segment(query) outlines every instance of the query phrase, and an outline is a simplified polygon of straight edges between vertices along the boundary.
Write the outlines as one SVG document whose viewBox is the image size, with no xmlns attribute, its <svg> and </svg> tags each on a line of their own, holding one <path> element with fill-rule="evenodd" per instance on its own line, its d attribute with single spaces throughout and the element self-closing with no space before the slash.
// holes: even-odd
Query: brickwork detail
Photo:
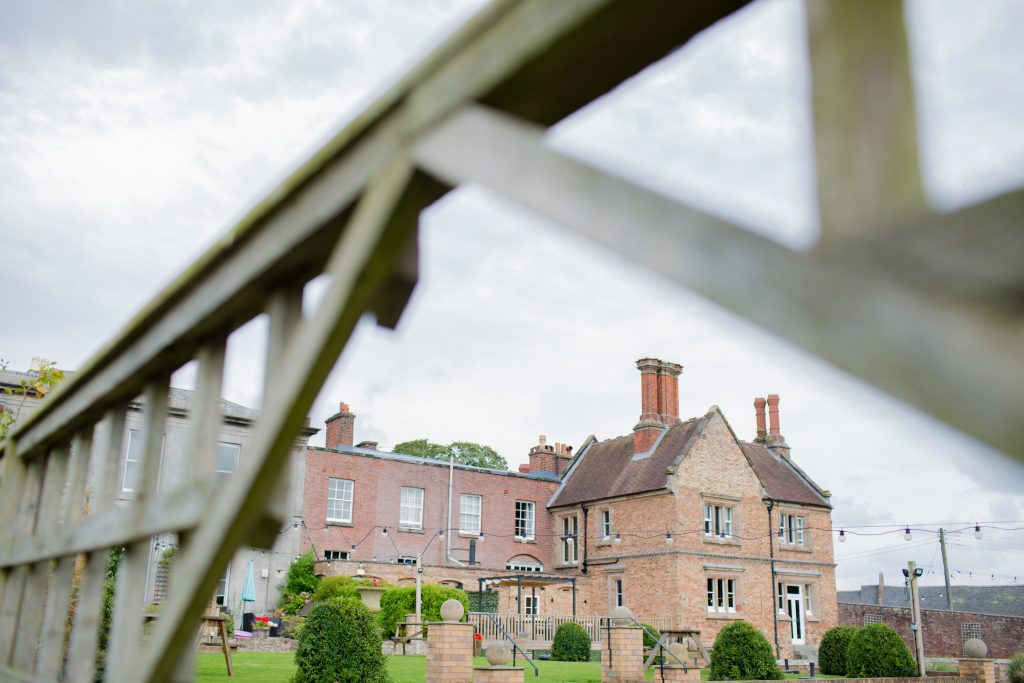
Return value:
<svg viewBox="0 0 1024 683">
<path fill-rule="evenodd" d="M 473 654 L 473 627 L 470 623 L 438 622 L 429 624 L 428 637 L 428 651 L 426 661 L 426 683 L 471 683 L 474 679 Z"/>
<path fill-rule="evenodd" d="M 963 656 L 964 624 L 979 625 L 982 637 L 988 648 L 988 657 L 995 659 L 1009 659 L 1014 653 L 1024 650 L 1024 617 L 993 615 L 925 609 L 922 613 L 922 628 L 925 635 L 925 656 L 930 657 L 951 657 L 958 658 Z M 913 652 L 913 637 L 910 628 L 910 609 L 906 608 L 848 603 L 839 603 L 839 622 L 846 625 L 859 626 L 864 624 L 868 616 L 879 615 L 882 622 L 895 629 Z M 974 632 L 974 626 L 969 626 L 969 632 Z"/>
<path fill-rule="evenodd" d="M 524 683 L 525 675 L 524 668 L 520 667 L 474 667 L 473 677 L 474 683 Z"/>
<path fill-rule="evenodd" d="M 655 667 L 655 680 L 667 683 L 699 683 L 701 672 L 700 668 L 690 667 L 686 669 L 677 665 L 672 666 L 663 666 Z"/>
<path fill-rule="evenodd" d="M 642 680 L 644 676 L 643 661 L 643 631 L 638 627 L 613 627 L 608 628 L 608 634 L 602 641 L 601 661 L 602 669 L 602 683 L 613 681 L 617 683 L 630 680 Z"/>
<path fill-rule="evenodd" d="M 959 662 L 959 670 L 960 676 L 974 679 L 978 683 L 996 683 L 996 678 L 994 661 L 987 659 L 961 659 Z"/>
</svg>

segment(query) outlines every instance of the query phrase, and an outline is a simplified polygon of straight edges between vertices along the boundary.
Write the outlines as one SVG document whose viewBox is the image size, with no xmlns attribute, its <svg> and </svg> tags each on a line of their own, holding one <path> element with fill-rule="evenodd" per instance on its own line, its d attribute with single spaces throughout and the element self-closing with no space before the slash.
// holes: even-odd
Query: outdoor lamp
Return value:
<svg viewBox="0 0 1024 683">
<path fill-rule="evenodd" d="M 438 537 L 440 538 L 444 538 L 445 534 L 445 530 L 444 529 L 440 529 L 438 532 Z"/>
<path fill-rule="evenodd" d="M 839 537 L 838 539 L 840 543 L 844 543 L 846 542 L 845 531 L 841 529 L 839 533 Z"/>
<path fill-rule="evenodd" d="M 614 543 L 616 544 L 620 544 L 621 542 L 621 533 L 616 532 L 614 539 Z"/>
<path fill-rule="evenodd" d="M 908 526 L 905 530 L 904 539 L 904 540 L 908 542 L 912 540 L 912 535 L 910 530 Z"/>
<path fill-rule="evenodd" d="M 920 578 L 923 574 L 923 568 L 915 568 L 914 574 L 916 578 Z"/>
<path fill-rule="evenodd" d="M 382 527 L 381 534 L 383 536 L 387 536 L 388 534 L 388 530 L 386 526 L 384 527 Z"/>
<path fill-rule="evenodd" d="M 980 525 L 975 524 L 974 537 L 980 541 L 983 537 L 983 533 L 980 528 Z"/>
<path fill-rule="evenodd" d="M 673 544 L 673 539 L 672 535 L 669 531 L 666 535 L 666 544 L 671 545 Z"/>
</svg>

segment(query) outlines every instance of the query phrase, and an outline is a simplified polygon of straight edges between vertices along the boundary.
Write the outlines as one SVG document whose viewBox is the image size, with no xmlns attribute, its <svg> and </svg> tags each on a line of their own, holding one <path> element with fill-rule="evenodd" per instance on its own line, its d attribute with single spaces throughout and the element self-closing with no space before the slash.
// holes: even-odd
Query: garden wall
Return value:
<svg viewBox="0 0 1024 683">
<path fill-rule="evenodd" d="M 955 658 L 963 656 L 963 644 L 968 638 L 980 637 L 988 646 L 988 657 L 995 659 L 1009 659 L 1014 653 L 1024 651 L 1024 617 L 1003 616 L 940 610 L 922 610 L 923 631 L 926 657 L 950 657 Z M 861 627 L 869 623 L 885 623 L 897 631 L 913 653 L 914 648 L 909 608 L 847 603 L 840 602 L 839 607 L 839 624 Z"/>
</svg>

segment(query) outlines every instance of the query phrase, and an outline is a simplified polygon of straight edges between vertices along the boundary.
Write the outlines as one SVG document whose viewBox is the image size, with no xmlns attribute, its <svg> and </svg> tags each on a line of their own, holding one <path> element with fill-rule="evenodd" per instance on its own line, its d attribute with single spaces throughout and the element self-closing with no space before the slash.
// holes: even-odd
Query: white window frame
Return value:
<svg viewBox="0 0 1024 683">
<path fill-rule="evenodd" d="M 805 546 L 805 521 L 804 516 L 785 511 L 780 511 L 779 516 L 778 536 L 781 544 L 792 546 Z"/>
<path fill-rule="evenodd" d="M 539 612 L 540 596 L 524 595 L 524 616 L 539 616 Z"/>
<path fill-rule="evenodd" d="M 804 613 L 808 616 L 813 616 L 815 613 L 813 609 L 813 603 L 812 594 L 813 584 L 808 583 L 803 585 Z"/>
<path fill-rule="evenodd" d="M 340 478 L 329 478 L 328 486 L 326 518 L 328 522 L 351 523 L 354 503 L 354 481 Z M 334 511 L 338 516 L 332 516 L 332 502 L 336 502 Z"/>
<path fill-rule="evenodd" d="M 416 556 L 401 556 L 397 558 L 396 563 L 400 565 L 415 566 L 417 560 Z"/>
<path fill-rule="evenodd" d="M 577 515 L 569 515 L 561 518 L 561 557 L 563 565 L 573 565 L 579 563 L 579 524 Z"/>
<path fill-rule="evenodd" d="M 400 494 L 400 512 L 399 529 L 422 530 L 423 526 L 423 511 L 425 495 L 425 489 L 414 487 L 402 487 Z"/>
<path fill-rule="evenodd" d="M 142 453 L 141 432 L 138 430 L 129 430 L 125 453 L 125 463 L 122 481 L 122 492 L 132 492 L 135 490 L 129 487 L 129 465 L 134 465 L 133 471 L 137 471 L 138 475 L 132 478 L 132 484 L 134 486 L 141 474 L 140 469 L 142 465 Z M 137 451 L 133 459 L 132 445 L 137 443 Z"/>
<path fill-rule="evenodd" d="M 523 561 L 509 561 L 506 565 L 506 570 L 520 572 L 542 573 L 544 570 L 543 564 Z"/>
<path fill-rule="evenodd" d="M 515 500 L 515 518 L 514 531 L 516 540 L 535 540 L 535 532 L 536 506 L 534 501 Z M 525 531 L 525 534 L 521 534 L 520 530 Z"/>
<path fill-rule="evenodd" d="M 731 539 L 733 536 L 733 507 L 731 506 L 713 502 L 704 503 L 704 537 L 709 538 Z"/>
<path fill-rule="evenodd" d="M 614 592 L 613 601 L 616 608 L 624 605 L 624 584 L 622 578 L 616 578 L 613 582 L 613 588 Z"/>
<path fill-rule="evenodd" d="M 229 561 L 223 576 L 218 582 L 217 591 L 215 595 L 215 602 L 219 605 L 226 606 L 230 606 L 228 599 L 230 584 L 231 563 Z M 221 591 L 221 587 L 223 584 L 223 591 Z"/>
<path fill-rule="evenodd" d="M 323 560 L 327 561 L 344 560 L 350 560 L 350 551 L 328 550 L 323 550 Z"/>
<path fill-rule="evenodd" d="M 707 613 L 736 613 L 738 579 L 731 577 L 709 576 L 706 579 L 706 594 L 707 598 L 706 605 Z"/>
<path fill-rule="evenodd" d="M 612 521 L 610 509 L 605 509 L 601 511 L 602 539 L 606 541 L 611 540 L 612 532 Z"/>
<path fill-rule="evenodd" d="M 482 496 L 477 494 L 460 494 L 460 533 L 473 534 L 480 535 L 482 528 Z"/>
<path fill-rule="evenodd" d="M 217 444 L 218 449 L 216 471 L 219 473 L 230 474 L 237 470 L 240 459 L 240 455 L 241 445 L 236 443 L 218 441 Z M 233 450 L 234 462 L 232 469 L 229 470 L 221 469 L 220 457 L 221 457 L 221 448 L 230 448 Z"/>
</svg>

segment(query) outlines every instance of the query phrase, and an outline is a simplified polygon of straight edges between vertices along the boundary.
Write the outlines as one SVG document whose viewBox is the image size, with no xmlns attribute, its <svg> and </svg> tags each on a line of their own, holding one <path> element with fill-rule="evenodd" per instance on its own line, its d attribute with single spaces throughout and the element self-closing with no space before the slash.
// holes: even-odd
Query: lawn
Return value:
<svg viewBox="0 0 1024 683">
<path fill-rule="evenodd" d="M 233 657 L 236 675 L 234 680 L 251 681 L 258 683 L 288 683 L 295 670 L 293 653 L 236 653 Z M 600 664 L 595 662 L 573 663 L 567 662 L 537 661 L 540 677 L 534 677 L 532 670 L 527 665 L 528 673 L 526 680 L 541 683 L 598 683 L 600 679 Z M 425 656 L 392 656 L 388 658 L 388 669 L 396 683 L 423 683 L 425 676 Z M 198 656 L 197 681 L 232 681 L 226 675 L 222 654 L 204 653 Z M 475 660 L 476 665 L 485 666 L 487 661 L 481 657 Z M 654 676 L 651 670 L 648 677 Z"/>
</svg>

